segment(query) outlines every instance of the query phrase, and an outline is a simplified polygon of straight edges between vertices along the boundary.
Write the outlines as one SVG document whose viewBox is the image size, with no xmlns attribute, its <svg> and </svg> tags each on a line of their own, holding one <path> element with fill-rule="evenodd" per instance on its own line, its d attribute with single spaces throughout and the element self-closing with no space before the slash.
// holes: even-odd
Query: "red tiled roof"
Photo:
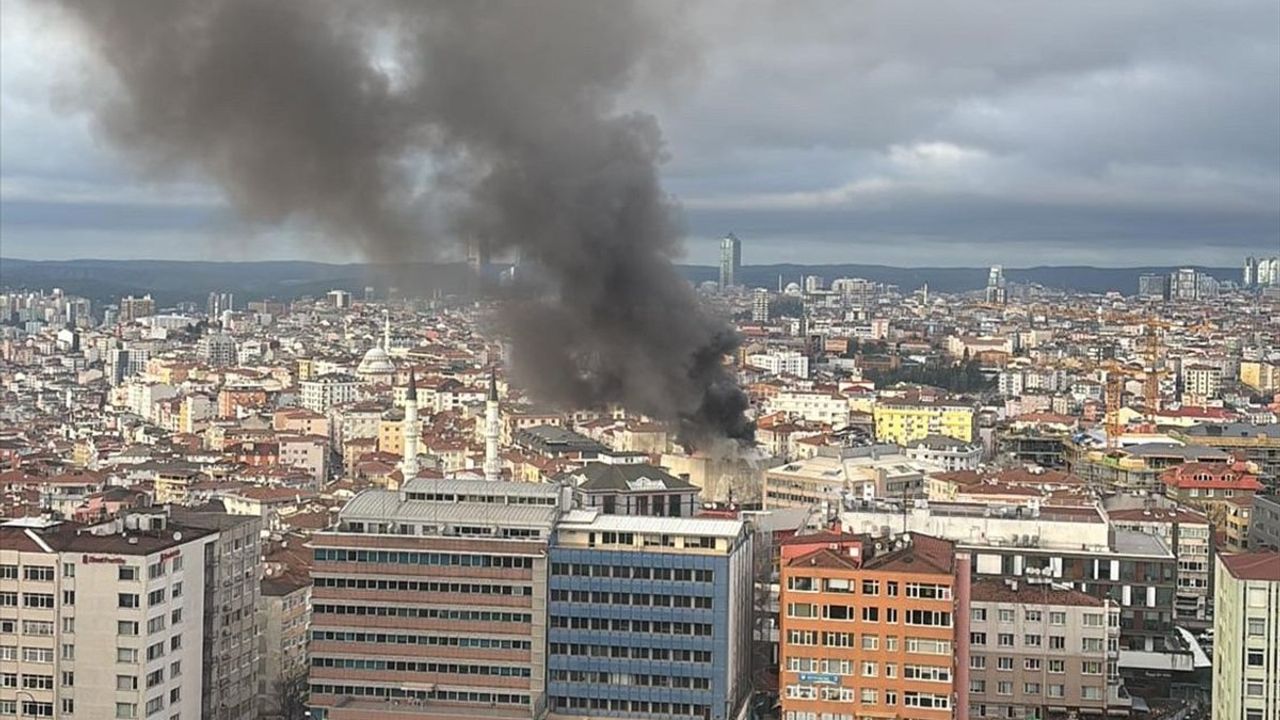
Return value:
<svg viewBox="0 0 1280 720">
<path fill-rule="evenodd" d="M 1220 556 L 1222 564 L 1235 578 L 1243 580 L 1258 580 L 1276 582 L 1280 582 L 1280 552 L 1272 551 L 1265 552 L 1254 552 Z"/>
</svg>

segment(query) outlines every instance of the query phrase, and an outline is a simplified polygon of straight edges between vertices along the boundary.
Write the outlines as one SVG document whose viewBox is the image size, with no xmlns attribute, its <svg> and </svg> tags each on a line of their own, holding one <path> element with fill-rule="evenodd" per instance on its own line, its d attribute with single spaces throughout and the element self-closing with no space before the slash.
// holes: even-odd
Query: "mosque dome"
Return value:
<svg viewBox="0 0 1280 720">
<path fill-rule="evenodd" d="M 375 345 L 367 351 L 358 366 L 357 372 L 362 375 L 389 375 L 396 373 L 396 367 L 384 349 Z"/>
</svg>

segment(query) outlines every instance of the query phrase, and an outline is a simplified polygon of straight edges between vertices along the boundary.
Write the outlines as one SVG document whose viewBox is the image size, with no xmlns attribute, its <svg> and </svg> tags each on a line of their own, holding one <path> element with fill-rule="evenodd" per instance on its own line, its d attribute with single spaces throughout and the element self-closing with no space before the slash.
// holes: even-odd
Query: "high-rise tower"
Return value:
<svg viewBox="0 0 1280 720">
<path fill-rule="evenodd" d="M 419 472 L 418 449 L 419 430 L 418 425 L 416 385 L 414 370 L 410 367 L 409 382 L 404 404 L 403 441 L 403 458 L 400 467 L 405 482 L 417 477 Z"/>
<path fill-rule="evenodd" d="M 720 251 L 720 267 L 719 286 L 721 290 L 725 290 L 738 284 L 741 265 L 741 242 L 733 233 L 729 233 L 721 240 Z"/>
<path fill-rule="evenodd" d="M 486 406 L 485 427 L 485 448 L 484 473 L 485 479 L 489 481 L 497 481 L 501 479 L 501 470 L 498 452 L 500 431 L 499 406 L 495 371 L 491 368 Z"/>
</svg>

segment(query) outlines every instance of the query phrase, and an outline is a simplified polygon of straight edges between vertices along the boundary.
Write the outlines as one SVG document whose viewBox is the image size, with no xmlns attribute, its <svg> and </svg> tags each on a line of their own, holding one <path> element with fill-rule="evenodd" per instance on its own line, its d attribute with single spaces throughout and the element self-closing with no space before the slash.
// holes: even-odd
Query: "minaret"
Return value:
<svg viewBox="0 0 1280 720">
<path fill-rule="evenodd" d="M 389 311 L 384 311 L 384 328 L 383 349 L 390 357 L 391 343 L 391 325 L 389 317 Z"/>
<path fill-rule="evenodd" d="M 415 478 L 419 473 L 418 450 L 419 429 L 418 424 L 416 386 L 413 367 L 410 367 L 409 382 L 404 404 L 403 439 L 403 457 L 400 468 L 405 481 Z"/>
<path fill-rule="evenodd" d="M 501 479 L 501 468 L 498 454 L 500 429 L 499 406 L 495 370 L 491 367 L 488 392 L 486 404 L 485 427 L 485 450 L 484 471 L 485 479 L 489 481 L 496 481 Z"/>
</svg>

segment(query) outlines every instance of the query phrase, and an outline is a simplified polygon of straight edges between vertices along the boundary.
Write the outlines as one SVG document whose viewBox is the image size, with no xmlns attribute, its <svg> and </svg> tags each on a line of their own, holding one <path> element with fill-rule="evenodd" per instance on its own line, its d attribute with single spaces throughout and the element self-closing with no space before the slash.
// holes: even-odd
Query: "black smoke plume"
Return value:
<svg viewBox="0 0 1280 720">
<path fill-rule="evenodd" d="M 106 136 L 152 173 L 199 171 L 216 181 L 245 220 L 263 224 L 310 224 L 338 242 L 357 246 L 374 262 L 399 263 L 455 238 L 534 263 L 552 291 L 505 308 L 517 376 L 547 400 L 580 407 L 617 403 L 678 425 L 686 443 L 718 437 L 750 438 L 745 396 L 720 360 L 738 346 L 730 327 L 706 314 L 673 266 L 680 230 L 674 206 L 659 185 L 662 139 L 652 116 L 618 112 L 616 99 L 642 71 L 656 76 L 688 60 L 672 30 L 681 24 L 672 4 L 592 0 L 343 2 L 319 0 L 83 0 L 63 3 L 113 75 L 93 109 Z"/>
</svg>

